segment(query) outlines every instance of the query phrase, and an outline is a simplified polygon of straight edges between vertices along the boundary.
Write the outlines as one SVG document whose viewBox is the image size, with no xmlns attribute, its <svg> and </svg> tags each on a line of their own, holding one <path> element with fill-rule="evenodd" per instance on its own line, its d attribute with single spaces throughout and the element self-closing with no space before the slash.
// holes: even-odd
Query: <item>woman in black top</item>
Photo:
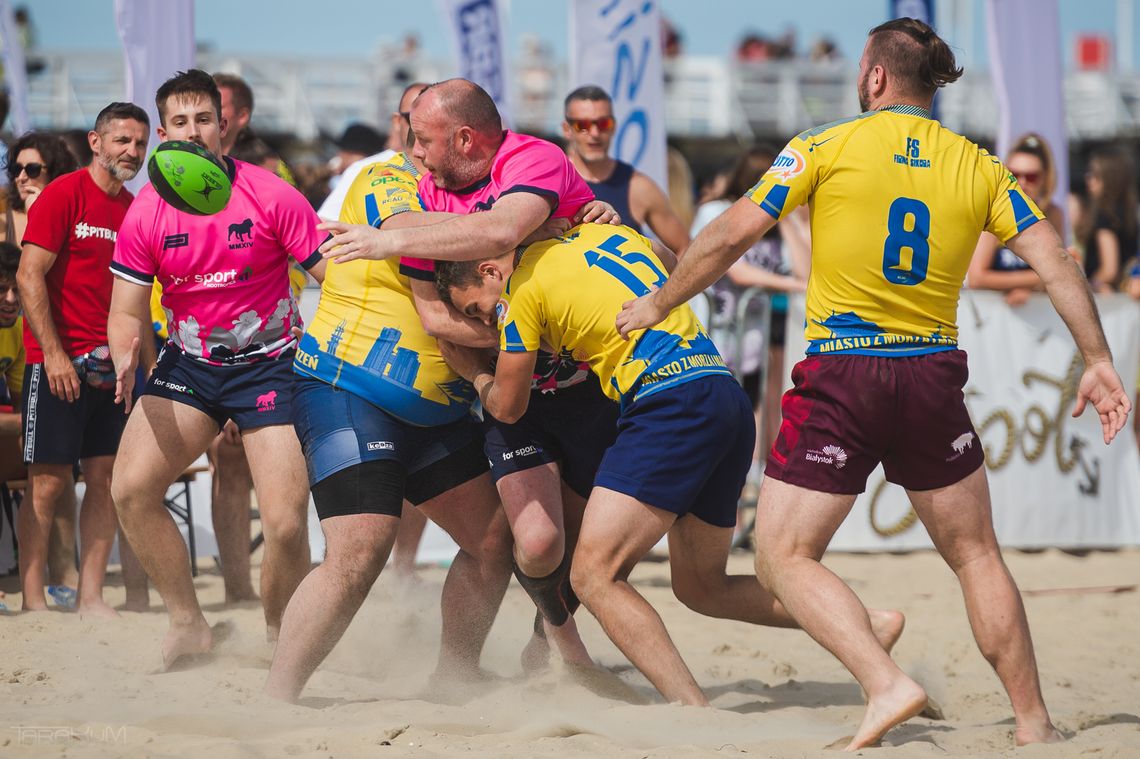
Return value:
<svg viewBox="0 0 1140 759">
<path fill-rule="evenodd" d="M 1094 292 L 1112 292 L 1119 288 L 1123 273 L 1123 262 L 1132 258 L 1137 252 L 1137 199 L 1132 161 L 1126 152 L 1116 149 L 1109 149 L 1093 154 L 1085 180 L 1089 191 L 1089 207 L 1076 228 L 1077 239 L 1084 248 L 1084 268 Z"/>
</svg>

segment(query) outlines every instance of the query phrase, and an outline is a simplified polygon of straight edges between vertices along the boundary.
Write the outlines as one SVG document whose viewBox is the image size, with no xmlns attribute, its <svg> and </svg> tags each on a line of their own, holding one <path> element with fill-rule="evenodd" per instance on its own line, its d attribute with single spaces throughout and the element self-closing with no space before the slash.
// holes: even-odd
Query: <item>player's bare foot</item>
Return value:
<svg viewBox="0 0 1140 759">
<path fill-rule="evenodd" d="M 1015 741 L 1018 746 L 1023 746 L 1034 743 L 1057 743 L 1066 740 L 1063 734 L 1054 727 L 1051 722 L 1047 721 L 1043 725 L 1031 726 L 1018 726 L 1015 731 Z"/>
<path fill-rule="evenodd" d="M 48 611 L 49 607 L 44 599 L 29 599 L 26 593 L 21 606 L 22 611 L 27 612 L 41 612 Z"/>
<path fill-rule="evenodd" d="M 115 618 L 119 617 L 118 612 L 100 598 L 89 601 L 80 601 L 76 609 L 81 617 L 90 618 Z"/>
<path fill-rule="evenodd" d="M 225 595 L 225 605 L 238 605 L 253 602 L 259 602 L 260 599 L 255 591 L 251 587 L 246 590 L 242 590 L 233 592 L 227 589 Z"/>
<path fill-rule="evenodd" d="M 520 660 L 523 672 L 526 676 L 533 676 L 548 670 L 550 666 L 551 647 L 546 637 L 535 632 L 528 641 L 520 655 Z"/>
<path fill-rule="evenodd" d="M 894 610 L 884 610 L 872 609 L 868 611 L 873 633 L 885 651 L 889 654 L 900 637 L 905 627 L 905 617 L 901 612 Z"/>
<path fill-rule="evenodd" d="M 565 624 L 556 627 L 544 621 L 544 627 L 547 638 L 557 650 L 565 663 L 577 665 L 581 667 L 591 668 L 595 666 L 580 637 L 573 617 L 569 617 Z"/>
<path fill-rule="evenodd" d="M 162 645 L 163 671 L 169 671 L 177 665 L 185 665 L 188 658 L 210 653 L 214 642 L 214 635 L 203 617 L 196 620 L 186 624 L 172 624 L 165 637 Z"/>
<path fill-rule="evenodd" d="M 922 687 L 903 674 L 898 681 L 888 690 L 875 696 L 869 700 L 863 721 L 854 737 L 844 750 L 852 751 L 871 746 L 876 745 L 891 728 L 919 714 L 927 703 L 927 696 Z"/>
</svg>

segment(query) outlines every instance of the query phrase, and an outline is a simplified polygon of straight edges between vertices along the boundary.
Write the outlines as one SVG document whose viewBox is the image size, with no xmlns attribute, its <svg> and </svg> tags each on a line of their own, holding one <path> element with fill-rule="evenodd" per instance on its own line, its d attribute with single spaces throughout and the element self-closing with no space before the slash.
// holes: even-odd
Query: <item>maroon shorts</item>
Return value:
<svg viewBox="0 0 1140 759">
<path fill-rule="evenodd" d="M 782 397 L 782 425 L 767 462 L 764 474 L 791 484 L 822 492 L 856 494 L 864 491 L 868 476 L 881 461 L 887 480 L 910 490 L 930 490 L 956 483 L 984 464 L 984 453 L 964 403 L 963 388 L 968 378 L 967 357 L 964 351 L 953 350 L 908 357 L 888 357 L 853 355 L 810 356 L 793 367 L 793 388 Z"/>
</svg>

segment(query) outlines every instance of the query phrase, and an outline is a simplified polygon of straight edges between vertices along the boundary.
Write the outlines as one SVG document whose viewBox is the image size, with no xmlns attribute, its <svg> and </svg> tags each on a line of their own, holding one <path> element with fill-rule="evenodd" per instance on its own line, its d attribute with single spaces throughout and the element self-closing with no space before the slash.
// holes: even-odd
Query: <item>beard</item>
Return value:
<svg viewBox="0 0 1140 759">
<path fill-rule="evenodd" d="M 458 190 L 473 184 L 482 177 L 474 176 L 471 167 L 460 166 L 460 161 L 450 156 L 446 160 L 432 169 L 432 173 L 438 186 L 443 189 L 450 190 Z"/>
<path fill-rule="evenodd" d="M 869 108 L 870 104 L 869 81 L 869 75 L 866 75 L 857 82 L 857 92 L 861 111 L 866 112 Z"/>
<path fill-rule="evenodd" d="M 132 167 L 121 166 L 116 160 L 104 155 L 99 155 L 97 160 L 102 167 L 107 170 L 116 181 L 123 182 L 129 181 L 137 175 L 142 165 L 141 160 Z"/>
</svg>

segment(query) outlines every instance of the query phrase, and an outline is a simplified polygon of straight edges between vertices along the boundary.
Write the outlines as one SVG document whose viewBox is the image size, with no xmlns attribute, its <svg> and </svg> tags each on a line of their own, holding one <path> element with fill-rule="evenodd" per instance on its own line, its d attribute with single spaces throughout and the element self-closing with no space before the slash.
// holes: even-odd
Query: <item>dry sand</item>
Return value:
<svg viewBox="0 0 1140 759">
<path fill-rule="evenodd" d="M 423 582 L 404 601 L 391 576 L 382 577 L 341 644 L 308 685 L 301 706 L 269 702 L 260 693 L 271 656 L 259 607 L 223 608 L 221 578 L 207 572 L 195 582 L 210 622 L 228 621 L 234 630 L 212 663 L 187 671 L 156 675 L 165 620 L 155 594 L 152 611 L 103 622 L 61 612 L 0 615 L 0 757 L 385 757 L 573 757 L 836 756 L 826 746 L 854 731 L 861 713 L 860 690 L 839 664 L 803 634 L 699 617 L 681 606 L 669 592 L 667 563 L 647 562 L 637 568 L 633 580 L 662 614 L 680 650 L 716 708 L 698 709 L 663 704 L 646 681 L 628 665 L 585 611 L 579 614 L 582 633 L 595 658 L 655 703 L 639 707 L 602 698 L 569 681 L 557 666 L 547 675 L 524 681 L 517 656 L 529 633 L 533 608 L 516 584 L 511 587 L 484 654 L 483 665 L 506 679 L 456 705 L 426 691 L 438 644 L 438 598 L 444 570 L 423 569 Z M 917 718 L 889 733 L 883 747 L 861 753 L 895 757 L 1139 757 L 1140 749 L 1140 598 L 1135 592 L 1026 595 L 1047 701 L 1059 728 L 1071 737 L 1066 744 L 1013 749 L 1011 711 L 996 678 L 973 645 L 955 579 L 934 554 L 834 555 L 827 560 L 870 605 L 899 608 L 908 615 L 908 628 L 894 654 L 902 666 L 924 683 L 946 712 L 943 722 Z M 1054 551 L 1008 554 L 1011 567 L 1023 590 L 1128 584 L 1140 581 L 1140 550 L 1072 555 Z M 730 571 L 749 573 L 750 555 L 733 554 Z M 19 608 L 13 580 L 6 580 L 9 608 Z M 107 592 L 110 603 L 122 603 L 124 591 L 115 584 Z"/>
</svg>

